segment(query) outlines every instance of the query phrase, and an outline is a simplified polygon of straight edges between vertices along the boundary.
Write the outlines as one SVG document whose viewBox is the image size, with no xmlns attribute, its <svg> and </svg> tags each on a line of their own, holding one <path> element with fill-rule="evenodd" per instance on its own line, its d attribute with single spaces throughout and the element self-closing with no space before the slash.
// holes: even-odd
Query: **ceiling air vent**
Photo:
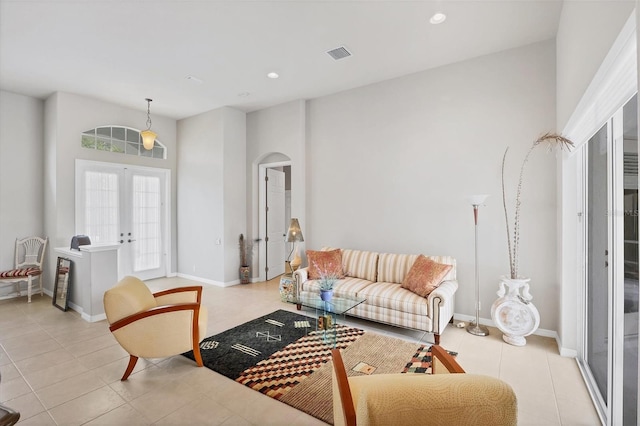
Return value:
<svg viewBox="0 0 640 426">
<path fill-rule="evenodd" d="M 352 55 L 344 46 L 343 46 L 327 51 L 327 53 L 335 60 L 343 59 Z"/>
</svg>

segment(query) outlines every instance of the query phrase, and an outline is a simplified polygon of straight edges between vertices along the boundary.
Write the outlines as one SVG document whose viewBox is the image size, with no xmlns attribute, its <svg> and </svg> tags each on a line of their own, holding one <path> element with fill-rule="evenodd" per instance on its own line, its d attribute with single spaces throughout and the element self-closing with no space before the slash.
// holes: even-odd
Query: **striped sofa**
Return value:
<svg viewBox="0 0 640 426">
<path fill-rule="evenodd" d="M 334 296 L 343 297 L 362 297 L 367 300 L 346 313 L 353 316 L 406 328 L 421 330 L 434 333 L 436 344 L 439 343 L 439 336 L 453 317 L 455 293 L 458 287 L 456 279 L 456 260 L 448 256 L 426 256 L 439 263 L 453 265 L 439 286 L 426 297 L 422 297 L 400 286 L 404 278 L 419 255 L 380 253 L 358 250 L 342 249 L 342 264 L 346 277 L 338 281 L 334 288 Z M 306 293 L 319 293 L 319 284 L 317 280 L 309 280 L 306 267 L 294 272 L 295 295 L 304 298 Z M 326 247 L 321 250 L 333 250 L 335 249 Z"/>
</svg>

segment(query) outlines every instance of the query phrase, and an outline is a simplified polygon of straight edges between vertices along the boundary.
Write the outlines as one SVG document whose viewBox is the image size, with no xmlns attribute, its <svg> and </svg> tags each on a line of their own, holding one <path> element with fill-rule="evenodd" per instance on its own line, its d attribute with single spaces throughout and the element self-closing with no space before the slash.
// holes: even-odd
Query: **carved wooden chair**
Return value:
<svg viewBox="0 0 640 426">
<path fill-rule="evenodd" d="M 129 276 L 124 278 L 115 286 L 105 292 L 103 301 L 106 315 L 111 331 L 118 342 L 130 355 L 129 363 L 121 380 L 126 380 L 133 370 L 139 357 L 146 358 L 158 358 L 176 355 L 192 350 L 198 367 L 203 366 L 199 345 L 200 341 L 206 337 L 207 323 L 207 308 L 201 305 L 202 286 L 181 287 L 154 293 L 140 280 L 135 277 Z"/>
<path fill-rule="evenodd" d="M 432 374 L 409 373 L 403 374 L 384 374 L 348 377 L 340 351 L 336 349 L 332 350 L 333 366 L 333 410 L 335 426 L 343 425 L 354 426 L 359 424 L 376 425 L 464 425 L 482 424 L 485 425 L 517 425 L 517 403 L 515 394 L 509 385 L 502 381 L 492 377 L 465 373 L 463 369 L 450 354 L 438 345 L 431 347 L 432 357 Z"/>
<path fill-rule="evenodd" d="M 36 237 L 29 237 L 22 239 L 16 239 L 14 265 L 14 269 L 0 272 L 0 285 L 7 284 L 13 284 L 18 295 L 21 296 L 20 283 L 24 281 L 27 282 L 27 290 L 28 302 L 31 302 L 33 280 L 37 278 L 39 282 L 40 295 L 43 295 L 42 267 L 48 239 Z"/>
</svg>

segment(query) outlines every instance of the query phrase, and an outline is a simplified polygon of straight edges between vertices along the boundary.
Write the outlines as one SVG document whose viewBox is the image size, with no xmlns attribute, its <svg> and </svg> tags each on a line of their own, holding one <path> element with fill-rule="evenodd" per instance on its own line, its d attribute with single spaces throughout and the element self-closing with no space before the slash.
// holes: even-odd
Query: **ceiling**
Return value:
<svg viewBox="0 0 640 426">
<path fill-rule="evenodd" d="M 151 113 L 179 119 L 224 106 L 231 106 L 248 112 L 296 99 L 309 99 L 459 61 L 552 38 L 556 36 L 562 0 L 385 1 L 315 0 L 266 1 L 137 0 L 0 0 L 0 89 L 44 99 L 56 91 L 74 93 L 141 110 L 146 110 L 145 98 L 152 98 Z M 346 47 L 353 55 L 337 62 L 325 52 L 340 46 Z M 429 24 L 429 19 L 437 10 L 447 14 L 446 22 L 438 25 Z M 271 70 L 280 74 L 277 80 L 266 76 Z"/>
</svg>

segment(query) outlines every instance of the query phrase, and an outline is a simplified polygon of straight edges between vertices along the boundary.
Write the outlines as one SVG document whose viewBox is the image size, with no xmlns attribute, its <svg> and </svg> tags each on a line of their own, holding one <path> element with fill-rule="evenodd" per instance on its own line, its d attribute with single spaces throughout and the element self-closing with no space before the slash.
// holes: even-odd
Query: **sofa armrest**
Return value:
<svg viewBox="0 0 640 426">
<path fill-rule="evenodd" d="M 433 329 L 433 333 L 441 334 L 446 326 L 453 316 L 454 308 L 455 293 L 458 288 L 458 282 L 453 280 L 445 281 L 427 296 L 427 314 L 432 319 Z"/>
<path fill-rule="evenodd" d="M 308 267 L 304 267 L 306 268 L 301 268 L 296 270 L 293 274 L 294 288 L 294 294 L 297 300 L 300 298 L 300 293 L 302 286 L 302 284 L 308 280 Z"/>
</svg>

